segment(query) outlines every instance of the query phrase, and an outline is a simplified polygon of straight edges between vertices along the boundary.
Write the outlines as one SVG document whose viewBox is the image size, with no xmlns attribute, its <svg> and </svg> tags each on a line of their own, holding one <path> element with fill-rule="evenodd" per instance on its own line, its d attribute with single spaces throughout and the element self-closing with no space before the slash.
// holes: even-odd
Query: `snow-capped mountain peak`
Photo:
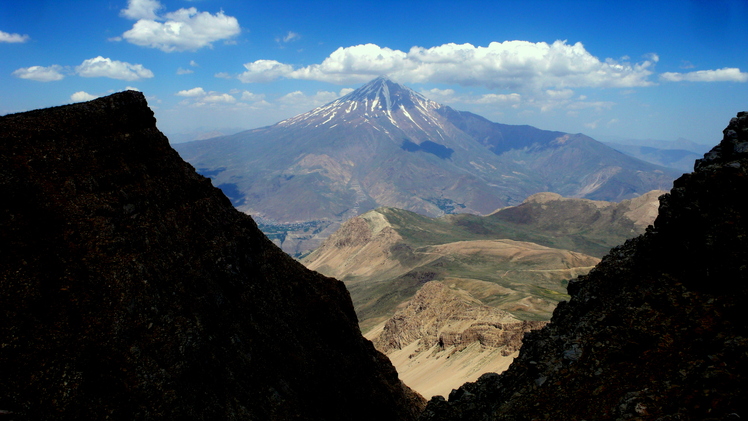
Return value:
<svg viewBox="0 0 748 421">
<path fill-rule="evenodd" d="M 356 101 L 370 104 L 369 111 L 373 112 L 380 109 L 386 112 L 391 112 L 401 107 L 408 109 L 420 106 L 428 109 L 431 102 L 430 108 L 434 108 L 440 105 L 429 100 L 414 91 L 383 76 L 380 76 L 358 89 L 341 98 L 340 101 Z"/>
<path fill-rule="evenodd" d="M 380 76 L 352 92 L 332 102 L 308 112 L 280 122 L 278 126 L 293 127 L 335 127 L 343 123 L 356 125 L 363 124 L 368 124 L 387 131 L 391 126 L 407 131 L 414 129 L 429 131 L 443 128 L 443 119 L 435 110 L 443 106 L 404 86 L 391 80 L 384 76 Z"/>
</svg>

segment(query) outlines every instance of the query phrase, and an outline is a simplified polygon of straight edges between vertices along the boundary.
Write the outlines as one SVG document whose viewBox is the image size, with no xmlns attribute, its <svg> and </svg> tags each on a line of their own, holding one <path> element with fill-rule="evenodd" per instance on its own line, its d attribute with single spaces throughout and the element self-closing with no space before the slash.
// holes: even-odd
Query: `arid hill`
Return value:
<svg viewBox="0 0 748 421">
<path fill-rule="evenodd" d="M 410 299 L 425 282 L 436 280 L 467 292 L 485 304 L 505 310 L 524 320 L 548 320 L 557 302 L 566 299 L 566 282 L 590 270 L 609 249 L 644 231 L 656 216 L 657 197 L 664 192 L 655 190 L 635 199 L 625 200 L 619 203 L 565 198 L 553 193 L 537 193 L 518 206 L 505 208 L 485 217 L 465 214 L 431 218 L 395 208 L 380 208 L 349 220 L 317 249 L 301 261 L 309 268 L 344 281 L 351 293 L 362 328 L 366 331 L 392 316 L 398 306 Z"/>
<path fill-rule="evenodd" d="M 250 217 L 234 209 L 226 197 L 180 158 L 156 127 L 156 121 L 142 93 L 129 91 L 84 103 L 0 117 L 0 351 L 0 415 L 16 420 L 122 420 L 173 419 L 212 420 L 409 420 L 415 418 L 424 400 L 402 385 L 389 361 L 361 336 L 348 292 L 341 282 L 309 271 L 271 243 Z"/>
<path fill-rule="evenodd" d="M 443 395 L 467 381 L 473 381 L 487 371 L 503 371 L 517 355 L 525 332 L 542 327 L 547 322 L 537 321 L 520 321 L 509 313 L 486 305 L 471 296 L 467 292 L 448 287 L 436 280 L 423 285 L 412 299 L 380 328 L 369 332 L 366 336 L 372 340 L 376 348 L 384 353 L 393 361 L 403 382 L 428 398 L 437 395 Z"/>
<path fill-rule="evenodd" d="M 568 284 L 571 300 L 558 306 L 549 325 L 526 336 L 519 356 L 502 375 L 488 374 L 450 393 L 448 402 L 440 396 L 431 400 L 421 420 L 626 420 L 736 420 L 748 417 L 748 330 L 744 306 L 748 298 L 748 206 L 748 112 L 740 112 L 725 129 L 722 141 L 696 163 L 694 172 L 677 179 L 671 192 L 661 198 L 658 219 L 646 233 L 612 250 L 594 270 Z"/>
</svg>

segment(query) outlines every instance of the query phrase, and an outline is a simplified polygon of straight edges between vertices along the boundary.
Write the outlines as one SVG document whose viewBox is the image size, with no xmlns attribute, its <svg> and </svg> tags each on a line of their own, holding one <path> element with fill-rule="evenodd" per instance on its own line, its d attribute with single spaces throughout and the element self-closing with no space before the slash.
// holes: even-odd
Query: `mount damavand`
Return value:
<svg viewBox="0 0 748 421">
<path fill-rule="evenodd" d="M 531 194 L 547 191 L 570 197 L 615 201 L 636 197 L 654 189 L 669 189 L 678 172 L 627 156 L 585 135 L 542 130 L 534 127 L 498 124 L 470 112 L 458 111 L 430 100 L 410 89 L 384 77 L 379 77 L 356 90 L 328 104 L 272 125 L 221 137 L 173 145 L 180 155 L 221 188 L 239 210 L 251 214 L 267 234 L 290 253 L 298 255 L 317 246 L 345 220 L 381 206 L 400 208 L 433 217 L 451 213 L 488 214 L 500 208 L 519 204 Z"/>
</svg>

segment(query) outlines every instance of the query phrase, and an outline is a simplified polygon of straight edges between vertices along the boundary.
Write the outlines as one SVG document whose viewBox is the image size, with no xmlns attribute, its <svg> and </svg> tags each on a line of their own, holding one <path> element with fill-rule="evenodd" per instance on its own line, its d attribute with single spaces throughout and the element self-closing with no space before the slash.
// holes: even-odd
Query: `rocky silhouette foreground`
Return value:
<svg viewBox="0 0 748 421">
<path fill-rule="evenodd" d="M 361 336 L 349 295 L 341 282 L 305 269 L 266 239 L 250 217 L 235 210 L 227 198 L 180 158 L 160 132 L 142 94 L 129 91 L 85 103 L 0 117 L 0 404 L 0 419 L 81 419 L 406 420 L 415 418 L 422 407 L 422 398 L 401 384 L 390 362 Z"/>
<path fill-rule="evenodd" d="M 748 298 L 748 113 L 740 112 L 725 129 L 723 141 L 696 163 L 694 172 L 677 179 L 671 192 L 660 198 L 659 216 L 646 233 L 612 250 L 593 271 L 569 283 L 570 301 L 558 306 L 549 325 L 526 336 L 519 356 L 504 374 L 488 374 L 451 392 L 448 401 L 441 397 L 430 400 L 421 420 L 733 420 L 748 419 L 748 328 L 746 309 Z"/>
</svg>

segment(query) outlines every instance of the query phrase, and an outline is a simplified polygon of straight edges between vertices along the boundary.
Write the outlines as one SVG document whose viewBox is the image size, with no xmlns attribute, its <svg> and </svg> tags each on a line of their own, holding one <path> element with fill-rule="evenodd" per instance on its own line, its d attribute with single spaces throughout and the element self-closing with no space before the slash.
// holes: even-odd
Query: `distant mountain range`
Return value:
<svg viewBox="0 0 748 421">
<path fill-rule="evenodd" d="M 222 189 L 238 209 L 254 216 L 263 230 L 289 253 L 298 255 L 314 248 L 343 221 L 381 206 L 400 208 L 429 216 L 457 213 L 488 214 L 502 207 L 519 204 L 531 194 L 548 191 L 571 197 L 613 201 L 632 198 L 654 189 L 668 189 L 679 172 L 630 157 L 584 135 L 542 130 L 529 126 L 514 126 L 495 123 L 472 113 L 458 111 L 430 100 L 404 86 L 380 77 L 331 103 L 273 125 L 222 137 L 173 145 L 183 157 Z"/>
<path fill-rule="evenodd" d="M 711 146 L 697 143 L 681 138 L 674 141 L 650 140 L 637 140 L 629 139 L 612 138 L 602 142 L 608 146 L 638 159 L 655 164 L 676 169 L 685 173 L 693 170 L 695 161 L 703 157 L 704 154 L 710 150 Z"/>
<path fill-rule="evenodd" d="M 616 136 L 599 136 L 598 140 L 608 145 L 622 145 L 648 147 L 664 150 L 682 150 L 694 153 L 702 156 L 710 150 L 713 145 L 699 143 L 681 137 L 674 140 L 646 139 L 635 139 Z"/>
</svg>

